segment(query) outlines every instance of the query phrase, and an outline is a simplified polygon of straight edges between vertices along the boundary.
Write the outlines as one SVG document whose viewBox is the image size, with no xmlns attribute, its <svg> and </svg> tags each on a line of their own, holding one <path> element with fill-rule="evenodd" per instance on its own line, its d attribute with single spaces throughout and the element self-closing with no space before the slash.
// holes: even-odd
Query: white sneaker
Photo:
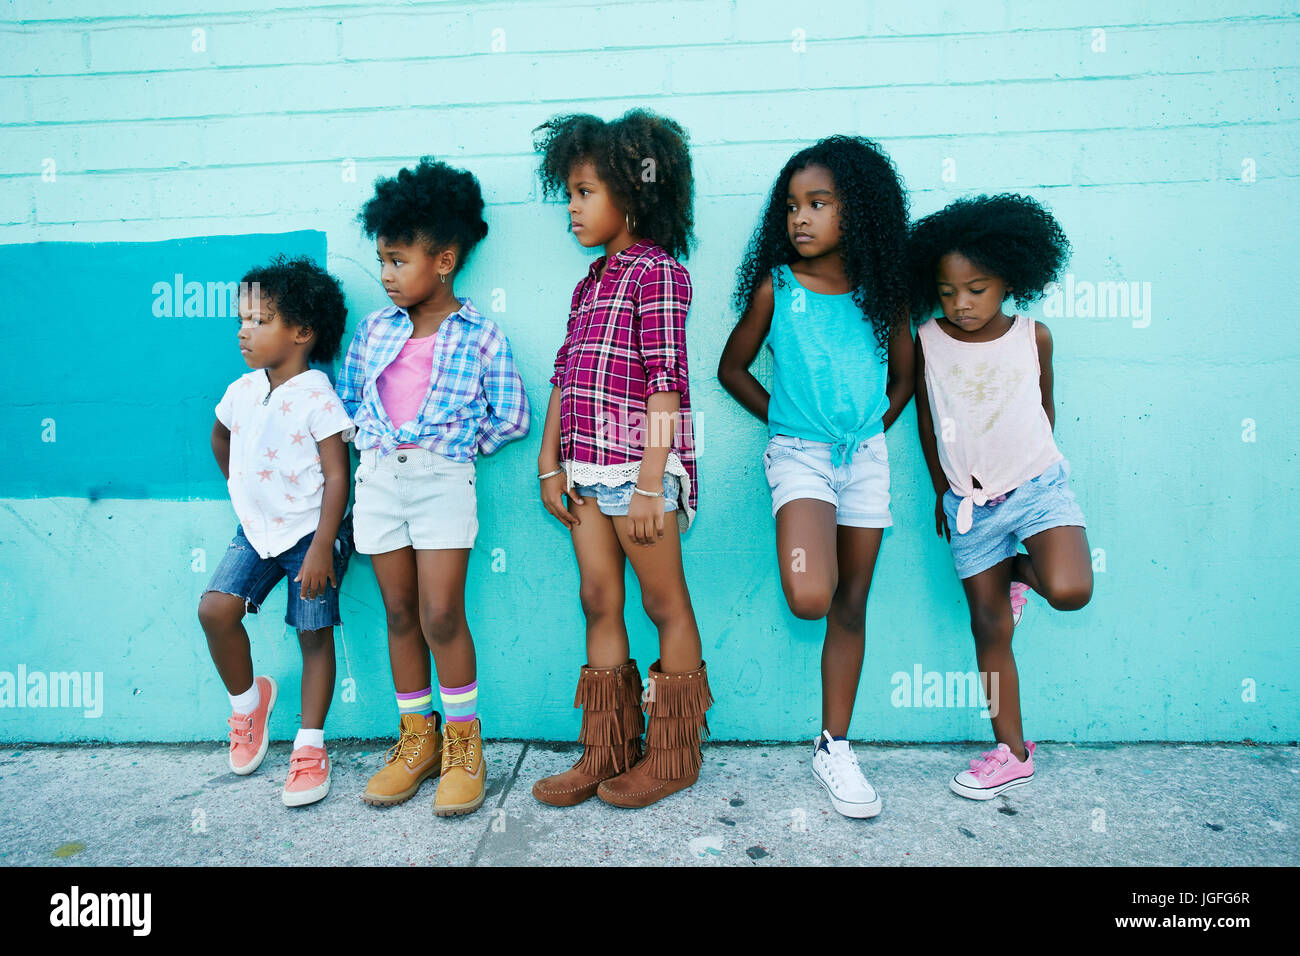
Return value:
<svg viewBox="0 0 1300 956">
<path fill-rule="evenodd" d="M 826 738 L 827 751 L 819 747 L 820 737 L 816 743 L 813 761 L 813 774 L 828 794 L 835 809 L 843 815 L 853 818 L 870 818 L 880 813 L 882 808 L 881 798 L 863 775 L 857 759 L 848 742 L 833 739 L 827 730 L 823 730 L 822 736 Z"/>
</svg>

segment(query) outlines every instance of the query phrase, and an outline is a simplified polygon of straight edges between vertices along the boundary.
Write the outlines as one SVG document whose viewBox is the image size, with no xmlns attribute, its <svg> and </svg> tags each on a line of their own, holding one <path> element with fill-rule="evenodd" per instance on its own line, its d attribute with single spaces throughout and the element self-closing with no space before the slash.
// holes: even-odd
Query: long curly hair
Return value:
<svg viewBox="0 0 1300 956">
<path fill-rule="evenodd" d="M 472 173 L 424 156 L 414 169 L 402 168 L 396 177 L 375 179 L 375 195 L 367 201 L 357 218 L 369 238 L 381 237 L 392 242 L 405 243 L 422 242 L 430 254 L 454 246 L 458 251 L 456 272 L 460 271 L 472 250 L 488 233 L 488 226 L 483 217 L 484 203 L 479 182 Z"/>
<path fill-rule="evenodd" d="M 630 218 L 634 234 L 654 241 L 674 258 L 684 261 L 695 244 L 693 212 L 693 180 L 687 133 L 676 121 L 643 109 L 633 109 L 610 123 L 590 114 L 556 115 L 534 129 L 534 149 L 540 156 L 538 173 L 546 200 L 564 196 L 572 166 L 590 160 L 598 177 L 612 193 L 616 206 Z"/>
<path fill-rule="evenodd" d="M 793 264 L 802 258 L 788 237 L 786 208 L 790 180 L 796 172 L 816 164 L 830 170 L 839 199 L 840 253 L 856 305 L 871 324 L 879 350 L 885 355 L 894 330 L 907 322 L 907 277 L 905 259 L 908 213 L 907 198 L 894 165 L 877 143 L 862 137 L 834 134 L 794 154 L 785 164 L 771 190 L 764 211 L 737 272 L 738 284 L 732 301 L 741 315 L 749 309 L 760 281 L 777 266 Z"/>
<path fill-rule="evenodd" d="M 341 286 L 335 278 L 306 256 L 290 259 L 280 254 L 263 266 L 251 268 L 244 275 L 240 283 L 257 284 L 258 293 L 269 300 L 285 324 L 313 331 L 315 338 L 309 357 L 310 363 L 323 364 L 333 361 L 338 353 L 346 322 L 347 311 Z"/>
<path fill-rule="evenodd" d="M 1017 305 L 1022 309 L 1041 296 L 1045 286 L 1058 278 L 1070 255 L 1070 243 L 1058 222 L 1044 206 L 1031 197 L 1009 193 L 962 198 L 916 222 L 909 233 L 908 251 L 913 317 L 917 322 L 929 318 L 940 304 L 937 282 L 938 266 L 944 255 L 957 251 L 976 265 L 1003 280 Z"/>
</svg>

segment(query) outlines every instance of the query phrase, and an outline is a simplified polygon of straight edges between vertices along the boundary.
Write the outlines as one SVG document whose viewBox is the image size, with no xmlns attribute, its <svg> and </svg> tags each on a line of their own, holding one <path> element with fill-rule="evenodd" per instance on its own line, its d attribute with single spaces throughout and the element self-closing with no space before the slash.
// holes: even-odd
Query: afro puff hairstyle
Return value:
<svg viewBox="0 0 1300 956">
<path fill-rule="evenodd" d="M 472 173 L 424 156 L 414 169 L 404 168 L 393 178 L 378 178 L 375 182 L 375 193 L 358 215 L 366 236 L 401 243 L 421 242 L 431 255 L 454 246 L 458 252 L 457 273 L 472 250 L 489 232 L 483 217 L 484 203 L 479 182 Z"/>
<path fill-rule="evenodd" d="M 967 197 L 917 221 L 909 232 L 908 251 L 913 317 L 918 322 L 929 318 L 940 304 L 937 281 L 940 260 L 951 251 L 960 253 L 976 265 L 1003 280 L 1018 307 L 1024 308 L 1040 296 L 1047 284 L 1057 279 L 1069 256 L 1070 244 L 1059 224 L 1046 208 L 1030 197 L 1017 194 Z"/>
<path fill-rule="evenodd" d="M 776 266 L 793 264 L 802 258 L 789 239 L 787 227 L 787 201 L 791 176 L 808 166 L 819 165 L 830 170 L 839 199 L 840 253 L 855 303 L 872 326 L 879 351 L 885 355 L 894 330 L 907 322 L 907 276 L 904 258 L 908 218 L 907 199 L 892 161 L 874 141 L 861 137 L 834 134 L 798 152 L 786 162 L 770 192 L 767 204 L 737 273 L 738 285 L 732 301 L 742 316 L 750 307 L 759 284 Z"/>
<path fill-rule="evenodd" d="M 245 284 L 256 284 L 259 295 L 270 303 L 285 324 L 311 331 L 315 336 L 308 362 L 323 364 L 332 362 L 338 354 L 347 316 L 343 293 L 337 280 L 307 257 L 289 259 L 280 254 L 267 265 L 250 269 L 240 281 Z"/>
<path fill-rule="evenodd" d="M 628 215 L 635 235 L 653 240 L 674 258 L 684 261 L 695 244 L 693 214 L 693 181 L 687 134 L 677 122 L 646 110 L 635 109 L 608 123 L 587 113 L 556 116 L 534 129 L 534 150 L 540 154 L 539 174 L 545 199 L 566 196 L 568 176 L 574 166 L 588 160 L 594 165 L 598 178 L 610 189 L 617 207 Z M 654 160 L 652 179 L 643 180 L 646 159 Z"/>
</svg>

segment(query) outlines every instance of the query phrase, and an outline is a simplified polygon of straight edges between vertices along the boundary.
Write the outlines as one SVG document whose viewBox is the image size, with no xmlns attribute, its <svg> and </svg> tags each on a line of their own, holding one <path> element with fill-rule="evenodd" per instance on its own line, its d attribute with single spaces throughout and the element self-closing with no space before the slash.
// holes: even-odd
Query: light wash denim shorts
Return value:
<svg viewBox="0 0 1300 956">
<path fill-rule="evenodd" d="M 362 449 L 355 477 L 354 519 L 356 551 L 366 554 L 384 553 L 409 546 L 417 550 L 468 549 L 474 546 L 478 530 L 475 462 L 459 462 L 431 450 L 415 447 L 396 449 L 381 457 L 376 449 Z"/>
<path fill-rule="evenodd" d="M 1086 527 L 1083 514 L 1068 483 L 1070 468 L 1067 460 L 1063 459 L 1007 494 L 1003 501 L 973 507 L 971 528 L 962 535 L 956 531 L 956 517 L 961 498 L 949 489 L 942 498 L 951 535 L 951 548 L 958 577 L 965 580 L 1016 555 L 1018 542 L 1047 529 L 1063 526 Z"/>
<path fill-rule="evenodd" d="M 803 498 L 825 501 L 836 506 L 836 525 L 873 528 L 891 527 L 888 452 L 885 437 L 882 432 L 859 444 L 848 464 L 832 467 L 831 443 L 778 434 L 771 437 L 764 453 L 764 470 L 772 495 L 772 511 L 774 518 L 782 506 L 793 500 Z"/>
<path fill-rule="evenodd" d="M 633 479 L 618 486 L 596 485 L 577 485 L 573 488 L 582 498 L 595 497 L 600 513 L 609 516 L 626 516 L 634 493 L 633 489 L 637 482 Z M 663 477 L 664 505 L 665 513 L 677 510 L 680 491 L 680 480 L 676 475 L 666 472 Z"/>
</svg>

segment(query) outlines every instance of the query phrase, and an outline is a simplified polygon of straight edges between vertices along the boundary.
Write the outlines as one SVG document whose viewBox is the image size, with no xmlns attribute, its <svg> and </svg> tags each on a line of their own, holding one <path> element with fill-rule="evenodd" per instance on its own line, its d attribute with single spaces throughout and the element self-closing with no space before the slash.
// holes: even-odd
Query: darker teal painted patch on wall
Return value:
<svg viewBox="0 0 1300 956">
<path fill-rule="evenodd" d="M 6 375 L 0 377 L 0 423 L 14 467 L 0 469 L 0 497 L 225 498 L 225 483 L 213 461 L 209 441 L 215 406 L 229 382 L 248 371 L 236 345 L 237 309 L 231 306 L 230 292 L 247 270 L 279 254 L 308 256 L 323 266 L 326 255 L 325 233 L 307 230 L 283 233 L 196 237 L 144 243 L 41 243 L 0 246 L 0 274 L 5 275 L 8 322 L 5 326 Z"/>
</svg>

